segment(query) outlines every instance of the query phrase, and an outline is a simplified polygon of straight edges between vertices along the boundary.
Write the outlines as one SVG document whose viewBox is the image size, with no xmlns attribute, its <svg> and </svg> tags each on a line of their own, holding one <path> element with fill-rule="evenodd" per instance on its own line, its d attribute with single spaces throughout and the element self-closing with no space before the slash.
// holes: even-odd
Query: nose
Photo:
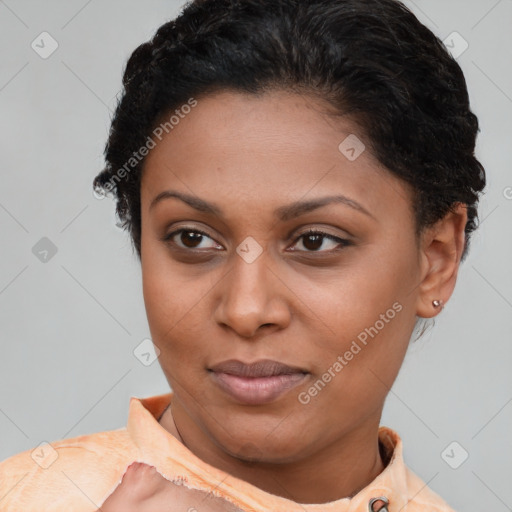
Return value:
<svg viewBox="0 0 512 512">
<path fill-rule="evenodd" d="M 258 336 L 258 331 L 280 330 L 286 327 L 289 323 L 291 318 L 288 298 L 290 292 L 268 254 L 264 250 L 254 261 L 246 260 L 237 253 L 233 254 L 229 269 L 215 289 L 217 294 L 215 303 L 214 320 L 220 325 L 230 328 L 243 338 L 254 338 Z"/>
</svg>

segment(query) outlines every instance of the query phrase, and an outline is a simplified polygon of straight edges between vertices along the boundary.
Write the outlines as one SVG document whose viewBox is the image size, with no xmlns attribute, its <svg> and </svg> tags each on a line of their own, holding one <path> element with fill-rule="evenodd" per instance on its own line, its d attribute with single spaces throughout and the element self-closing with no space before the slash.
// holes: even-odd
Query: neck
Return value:
<svg viewBox="0 0 512 512">
<path fill-rule="evenodd" d="M 375 479 L 386 468 L 381 456 L 378 438 L 378 432 L 380 415 L 367 421 L 314 454 L 291 463 L 278 464 L 266 462 L 248 462 L 232 456 L 219 448 L 186 414 L 179 404 L 173 400 L 172 409 L 168 407 L 159 423 L 199 458 L 209 464 L 253 485 L 269 493 L 303 504 L 326 503 L 344 498 L 351 498 Z"/>
</svg>

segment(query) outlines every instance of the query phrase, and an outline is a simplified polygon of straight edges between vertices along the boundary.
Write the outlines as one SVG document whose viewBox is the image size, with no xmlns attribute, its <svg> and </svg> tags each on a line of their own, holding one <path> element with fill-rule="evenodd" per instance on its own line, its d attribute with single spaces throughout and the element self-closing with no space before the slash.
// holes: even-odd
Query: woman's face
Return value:
<svg viewBox="0 0 512 512">
<path fill-rule="evenodd" d="M 378 426 L 384 400 L 400 368 L 416 320 L 423 267 L 414 236 L 410 189 L 388 172 L 359 144 L 367 142 L 356 126 L 344 118 L 335 121 L 324 114 L 319 101 L 286 92 L 272 92 L 259 97 L 225 92 L 197 100 L 195 107 L 183 109 L 173 129 L 165 134 L 147 156 L 141 187 L 142 229 L 141 254 L 144 298 L 152 339 L 160 351 L 159 362 L 174 392 L 174 405 L 188 422 L 197 426 L 207 440 L 225 453 L 242 458 L 256 455 L 267 461 L 293 461 L 321 450 L 355 429 Z M 255 380 L 232 377 L 210 370 L 219 363 L 234 359 L 246 363 L 268 358 L 303 371 L 299 374 Z M 165 190 L 177 195 L 153 202 Z M 192 199 L 196 207 L 178 198 L 178 194 Z M 324 200 L 343 195 L 347 200 Z M 307 235 L 308 229 L 325 235 Z M 219 383 L 227 381 L 231 393 Z"/>
</svg>

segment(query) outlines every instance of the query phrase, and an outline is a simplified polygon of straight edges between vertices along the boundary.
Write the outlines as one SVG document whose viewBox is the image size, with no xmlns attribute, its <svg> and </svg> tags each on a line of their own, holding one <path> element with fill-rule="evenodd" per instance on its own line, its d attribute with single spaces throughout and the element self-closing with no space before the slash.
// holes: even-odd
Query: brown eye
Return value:
<svg viewBox="0 0 512 512">
<path fill-rule="evenodd" d="M 186 228 L 182 228 L 165 236 L 161 241 L 175 245 L 179 248 L 184 249 L 203 249 L 213 248 L 216 246 L 204 247 L 199 247 L 205 238 L 213 240 L 207 233 L 197 229 Z M 176 238 L 179 242 L 175 241 Z"/>
<path fill-rule="evenodd" d="M 181 235 L 179 239 L 186 247 L 191 248 L 196 248 L 196 244 L 200 243 L 204 235 L 201 234 L 196 232 L 188 231 L 184 230 L 180 232 Z"/>
<path fill-rule="evenodd" d="M 297 237 L 296 242 L 303 239 L 302 243 L 307 252 L 313 252 L 328 253 L 352 244 L 349 240 L 343 239 L 321 231 L 315 230 L 310 230 Z M 318 250 L 323 247 L 326 239 L 330 241 L 331 248 L 326 250 Z"/>
</svg>

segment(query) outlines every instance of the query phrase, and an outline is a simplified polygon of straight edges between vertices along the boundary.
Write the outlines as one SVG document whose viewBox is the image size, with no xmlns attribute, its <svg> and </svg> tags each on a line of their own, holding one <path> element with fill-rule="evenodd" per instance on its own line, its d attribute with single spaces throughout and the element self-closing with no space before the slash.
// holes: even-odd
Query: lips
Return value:
<svg viewBox="0 0 512 512">
<path fill-rule="evenodd" d="M 248 405 L 259 405 L 273 402 L 286 392 L 304 382 L 308 374 L 307 370 L 294 366 L 290 366 L 280 362 L 266 359 L 247 364 L 237 360 L 228 360 L 213 366 L 209 369 L 211 377 L 217 386 L 237 402 Z"/>
<path fill-rule="evenodd" d="M 269 377 L 279 375 L 288 375 L 296 373 L 307 373 L 307 371 L 297 367 L 289 366 L 277 361 L 267 359 L 263 359 L 249 364 L 244 363 L 238 360 L 227 360 L 212 367 L 211 370 L 220 373 L 224 373 L 241 377 Z"/>
</svg>

